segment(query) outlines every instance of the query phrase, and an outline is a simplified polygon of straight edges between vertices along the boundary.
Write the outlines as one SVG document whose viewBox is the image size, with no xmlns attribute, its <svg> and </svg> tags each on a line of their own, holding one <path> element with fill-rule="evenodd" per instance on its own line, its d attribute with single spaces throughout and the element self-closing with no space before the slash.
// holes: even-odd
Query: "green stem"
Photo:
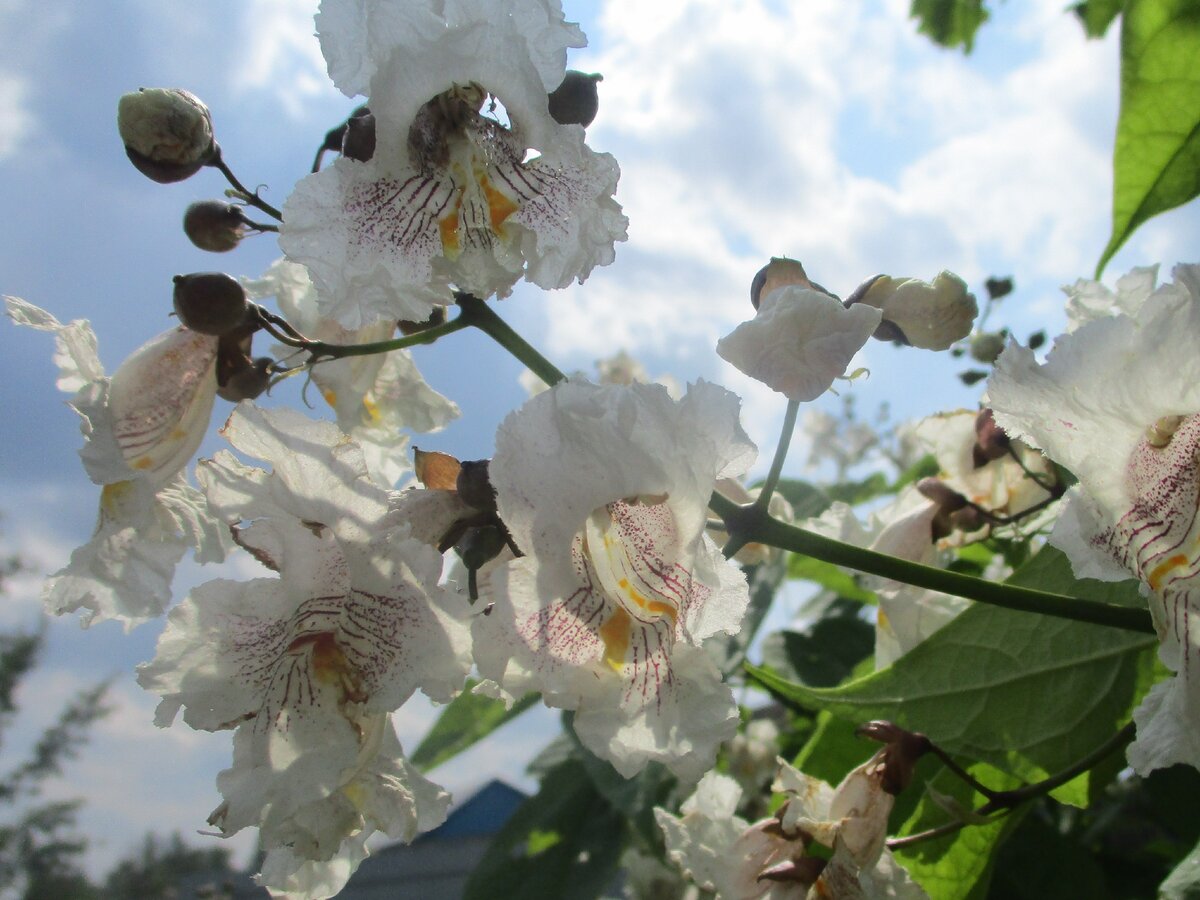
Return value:
<svg viewBox="0 0 1200 900">
<path fill-rule="evenodd" d="M 769 471 L 756 502 L 757 506 L 764 510 L 768 508 L 772 496 L 778 483 L 794 431 L 801 401 L 789 400 L 787 407 L 783 424 L 774 457 Z"/>
<path fill-rule="evenodd" d="M 282 213 L 273 206 L 260 198 L 256 192 L 250 192 L 237 178 L 225 162 L 218 146 L 214 156 L 207 164 L 217 168 L 226 178 L 242 200 L 266 213 L 279 221 L 283 221 Z"/>
<path fill-rule="evenodd" d="M 986 816 L 999 812 L 1006 812 L 1031 799 L 1048 794 L 1055 789 L 1094 767 L 1133 738 L 1135 733 L 1135 723 L 1129 722 L 1100 747 L 1067 768 L 1041 781 L 1012 790 L 1002 791 L 992 791 L 983 787 L 968 775 L 966 779 L 971 786 L 989 799 L 985 804 L 974 811 L 975 816 Z M 926 831 L 888 840 L 887 847 L 894 850 L 941 837 L 954 832 L 971 823 L 965 820 L 957 820 Z"/>
<path fill-rule="evenodd" d="M 456 321 L 473 326 L 488 335 L 525 365 L 548 385 L 552 386 L 566 380 L 566 376 L 502 320 L 486 302 L 469 294 L 457 293 L 455 297 L 462 312 Z"/>
<path fill-rule="evenodd" d="M 924 588 L 1014 610 L 1041 614 L 1150 634 L 1155 633 L 1149 611 L 1087 600 L 1039 590 L 994 582 L 909 561 L 845 543 L 775 520 L 756 505 L 740 506 L 715 492 L 710 499 L 710 507 L 724 518 L 730 537 L 747 542 L 759 542 L 850 568 Z"/>
<path fill-rule="evenodd" d="M 428 328 L 411 335 L 383 341 L 346 345 L 328 343 L 309 339 L 294 333 L 290 334 L 280 328 L 292 329 L 285 321 L 259 306 L 258 311 L 259 323 L 274 337 L 282 343 L 309 352 L 312 362 L 389 352 L 423 344 L 432 343 L 444 336 L 466 328 L 470 323 L 459 317 L 452 321 Z"/>
</svg>

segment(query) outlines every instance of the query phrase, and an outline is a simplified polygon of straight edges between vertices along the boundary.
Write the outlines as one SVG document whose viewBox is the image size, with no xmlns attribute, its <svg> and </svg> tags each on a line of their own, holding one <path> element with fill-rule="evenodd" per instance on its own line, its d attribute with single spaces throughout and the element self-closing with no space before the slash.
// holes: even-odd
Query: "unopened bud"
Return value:
<svg viewBox="0 0 1200 900">
<path fill-rule="evenodd" d="M 861 287 L 852 297 L 852 302 L 858 302 L 881 309 L 884 323 L 892 323 L 902 336 L 903 342 L 922 349 L 943 350 L 969 334 L 978 309 L 974 296 L 967 291 L 965 282 L 954 274 L 943 270 L 931 283 L 916 279 L 900 279 L 887 276 L 875 277 L 864 291 Z M 890 333 L 882 339 L 894 340 Z"/>
<path fill-rule="evenodd" d="M 503 531 L 495 525 L 484 525 L 467 528 L 453 548 L 468 569 L 477 570 L 493 559 L 503 551 L 507 544 Z"/>
<path fill-rule="evenodd" d="M 795 285 L 808 289 L 818 288 L 807 276 L 801 263 L 793 258 L 773 257 L 770 262 L 757 272 L 752 281 L 750 292 L 752 304 L 756 310 L 760 307 L 760 302 L 777 289 L 791 285 Z"/>
<path fill-rule="evenodd" d="M 360 115 L 356 115 L 347 120 L 346 128 L 341 145 L 341 152 L 344 157 L 362 162 L 368 161 L 373 157 L 376 143 L 376 125 L 374 116 L 367 111 Z"/>
<path fill-rule="evenodd" d="M 1004 334 L 997 332 L 983 332 L 972 337 L 970 344 L 970 354 L 972 358 L 981 363 L 988 364 L 994 363 L 1006 346 L 1006 339 Z"/>
<path fill-rule="evenodd" d="M 217 394 L 224 399 L 233 402 L 255 399 L 269 387 L 273 360 L 269 357 L 260 357 L 249 364 L 230 373 L 224 384 L 218 386 Z"/>
<path fill-rule="evenodd" d="M 223 273 L 195 273 L 175 276 L 173 301 L 175 312 L 184 326 L 199 333 L 219 336 L 231 332 L 245 322 L 249 308 L 244 288 L 235 278 Z"/>
<path fill-rule="evenodd" d="M 483 511 L 492 511 L 496 509 L 496 492 L 490 483 L 488 471 L 489 460 L 463 461 L 457 477 L 456 488 L 460 498 L 466 503 L 476 509 Z"/>
<path fill-rule="evenodd" d="M 916 486 L 918 492 L 932 501 L 938 507 L 931 524 L 931 540 L 938 540 L 949 535 L 955 528 L 951 515 L 966 507 L 969 501 L 936 477 L 928 477 L 920 480 Z"/>
<path fill-rule="evenodd" d="M 594 120 L 598 110 L 598 95 L 597 84 L 604 78 L 599 74 L 588 74 L 573 70 L 567 70 L 563 81 L 548 97 L 548 106 L 550 114 L 558 123 L 564 125 L 577 124 L 586 127 Z"/>
<path fill-rule="evenodd" d="M 183 221 L 184 231 L 196 247 L 211 252 L 226 252 L 234 249 L 245 235 L 247 219 L 239 206 L 218 200 L 207 200 L 193 203 L 186 209 Z"/>
<path fill-rule="evenodd" d="M 186 90 L 152 88 L 122 95 L 118 105 L 118 129 L 129 159 L 138 170 L 156 182 L 169 183 L 185 180 L 216 157 L 218 150 L 214 138 L 209 110 L 200 99 Z"/>
<path fill-rule="evenodd" d="M 996 424 L 991 408 L 984 408 L 977 416 L 974 426 L 976 441 L 972 452 L 975 467 L 979 468 L 991 461 L 1001 458 L 1009 453 L 1011 442 L 1010 437 Z"/>
<path fill-rule="evenodd" d="M 885 792 L 894 796 L 902 792 L 911 781 L 919 759 L 932 749 L 932 744 L 928 737 L 918 732 L 908 731 L 890 722 L 884 721 L 873 721 L 857 728 L 856 733 L 860 736 L 867 737 L 885 744 L 886 748 L 883 752 L 883 772 L 880 785 Z"/>
</svg>

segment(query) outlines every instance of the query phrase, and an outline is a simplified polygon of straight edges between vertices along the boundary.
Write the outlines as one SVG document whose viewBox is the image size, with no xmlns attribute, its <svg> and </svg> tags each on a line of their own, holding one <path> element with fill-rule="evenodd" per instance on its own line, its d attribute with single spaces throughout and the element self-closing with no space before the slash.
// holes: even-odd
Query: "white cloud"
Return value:
<svg viewBox="0 0 1200 900">
<path fill-rule="evenodd" d="M 325 65 L 315 33 L 314 16 L 316 4 L 307 0 L 254 0 L 245 4 L 242 21 L 239 26 L 241 51 L 232 79 L 235 90 L 257 89 L 274 91 L 291 117 L 299 118 L 312 98 L 340 96 L 326 76 Z"/>
<path fill-rule="evenodd" d="M 29 86 L 26 79 L 7 73 L 0 73 L 0 162 L 17 152 L 29 139 L 36 127 L 36 120 L 29 106 Z"/>
</svg>

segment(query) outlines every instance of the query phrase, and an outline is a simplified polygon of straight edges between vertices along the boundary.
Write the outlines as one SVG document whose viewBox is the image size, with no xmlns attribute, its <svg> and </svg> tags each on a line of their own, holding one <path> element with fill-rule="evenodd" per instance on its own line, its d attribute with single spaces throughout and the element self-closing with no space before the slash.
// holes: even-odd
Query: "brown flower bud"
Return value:
<svg viewBox="0 0 1200 900">
<path fill-rule="evenodd" d="M 175 276 L 173 301 L 175 311 L 184 326 L 199 333 L 219 336 L 235 330 L 245 322 L 249 309 L 245 291 L 237 280 L 224 273 L 195 273 Z"/>
<path fill-rule="evenodd" d="M 158 183 L 171 183 L 186 179 L 215 158 L 219 151 L 214 139 L 210 114 L 205 104 L 187 90 L 153 88 L 122 95 L 118 105 L 118 129 L 128 157 L 137 169 Z"/>
<path fill-rule="evenodd" d="M 770 262 L 757 272 L 752 281 L 750 292 L 753 306 L 757 311 L 761 301 L 776 289 L 790 285 L 797 285 L 803 288 L 824 290 L 815 284 L 808 278 L 802 265 L 799 261 L 783 257 L 773 257 Z"/>
<path fill-rule="evenodd" d="M 374 154 L 376 142 L 376 125 L 374 116 L 367 111 L 360 115 L 356 115 L 347 120 L 346 129 L 341 146 L 341 152 L 344 157 L 362 162 L 369 161 Z"/>
<path fill-rule="evenodd" d="M 454 550 L 468 569 L 477 570 L 501 553 L 507 545 L 505 534 L 498 525 L 490 524 L 468 527 L 454 546 Z"/>
<path fill-rule="evenodd" d="M 573 70 L 568 70 L 562 83 L 548 95 L 548 106 L 550 114 L 557 122 L 564 125 L 577 124 L 586 127 L 594 120 L 598 110 L 598 97 L 597 84 L 604 79 L 600 74 L 588 74 Z"/>
<path fill-rule="evenodd" d="M 183 220 L 183 229 L 194 245 L 201 249 L 212 252 L 226 252 L 234 249 L 245 235 L 247 219 L 239 206 L 218 200 L 207 200 L 193 203 L 187 207 Z"/>
<path fill-rule="evenodd" d="M 269 357 L 260 357 L 249 364 L 237 369 L 229 374 L 224 384 L 218 386 L 217 395 L 231 402 L 255 399 L 269 387 L 273 360 Z"/>
<path fill-rule="evenodd" d="M 483 511 L 494 511 L 496 507 L 496 493 L 490 482 L 488 472 L 489 460 L 463 461 L 457 477 L 456 489 L 461 499 L 474 508 Z"/>
<path fill-rule="evenodd" d="M 991 409 L 985 407 L 977 416 L 974 427 L 976 435 L 976 442 L 972 451 L 975 468 L 980 468 L 989 462 L 1002 457 L 1008 454 L 1011 444 L 1010 438 L 996 423 Z"/>
</svg>

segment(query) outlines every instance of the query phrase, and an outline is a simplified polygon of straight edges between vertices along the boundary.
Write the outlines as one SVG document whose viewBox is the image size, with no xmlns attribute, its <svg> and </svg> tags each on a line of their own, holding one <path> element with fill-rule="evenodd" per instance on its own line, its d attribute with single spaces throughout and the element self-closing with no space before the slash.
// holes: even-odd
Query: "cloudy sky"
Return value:
<svg viewBox="0 0 1200 900">
<path fill-rule="evenodd" d="M 1014 275 L 1018 287 L 999 320 L 1022 335 L 1063 325 L 1059 287 L 1091 272 L 1109 233 L 1111 143 L 1117 108 L 1117 42 L 1088 42 L 1060 0 L 1022 0 L 1001 4 L 970 57 L 936 48 L 914 31 L 905 0 L 616 0 L 600 3 L 565 2 L 568 18 L 581 22 L 592 43 L 570 59 L 571 67 L 603 73 L 601 114 L 588 132 L 592 147 L 614 153 L 623 168 L 618 196 L 631 220 L 629 242 L 588 283 L 549 295 L 518 288 L 501 313 L 564 369 L 582 369 L 624 347 L 652 372 L 715 380 L 743 394 L 746 426 L 768 457 L 783 405 L 716 358 L 714 341 L 750 314 L 746 290 L 752 274 L 773 254 L 799 257 L 814 278 L 842 295 L 877 272 L 930 278 L 943 267 L 959 272 L 977 292 L 988 275 Z M 218 260 L 191 247 L 177 224 L 187 202 L 219 196 L 225 185 L 213 170 L 174 186 L 153 185 L 128 166 L 113 118 L 118 95 L 141 86 L 185 86 L 209 103 L 225 157 L 241 178 L 278 206 L 308 167 L 322 135 L 356 105 L 329 85 L 312 29 L 313 0 L 223 0 L 191 5 L 135 0 L 82 4 L 67 0 L 0 0 L 0 189 L 7 211 L 0 221 L 0 287 L 69 319 L 91 319 L 109 372 L 132 350 L 168 325 L 170 278 L 179 272 L 218 269 L 253 277 L 279 253 L 265 236 Z M 70 620 L 49 623 L 47 661 L 22 692 L 23 715 L 5 760 L 76 690 L 112 674 L 114 711 L 54 792 L 87 799 L 82 821 L 96 872 L 130 848 L 146 830 L 194 832 L 217 801 L 212 779 L 228 762 L 229 738 L 151 726 L 153 701 L 133 683 L 132 666 L 151 657 L 158 628 L 151 623 L 127 635 L 107 624 L 83 632 Z M 36 571 L 17 579 L 0 607 L 0 627 L 36 626 L 40 576 L 61 566 L 91 531 L 97 494 L 77 462 L 77 420 L 54 389 L 49 336 L 0 324 L 3 434 L 0 438 L 0 542 L 28 559 Z M 416 353 L 429 382 L 461 404 L 464 419 L 419 444 L 467 458 L 487 457 L 498 420 L 522 401 L 518 364 L 471 334 Z M 977 393 L 955 385 L 951 361 L 877 344 L 862 356 L 872 378 L 851 388 L 867 411 L 886 399 L 906 416 L 972 404 Z M 1200 211 L 1187 207 L 1152 222 L 1112 261 L 1110 278 L 1134 265 L 1191 261 L 1200 240 Z M 553 723 L 508 733 L 437 775 L 461 796 L 495 772 L 514 779 Z M 399 713 L 402 740 L 413 747 L 432 715 L 415 703 Z M 211 574 L 184 565 L 176 581 L 178 596 Z M 801 432 L 790 469 L 799 473 L 806 452 Z"/>
</svg>

